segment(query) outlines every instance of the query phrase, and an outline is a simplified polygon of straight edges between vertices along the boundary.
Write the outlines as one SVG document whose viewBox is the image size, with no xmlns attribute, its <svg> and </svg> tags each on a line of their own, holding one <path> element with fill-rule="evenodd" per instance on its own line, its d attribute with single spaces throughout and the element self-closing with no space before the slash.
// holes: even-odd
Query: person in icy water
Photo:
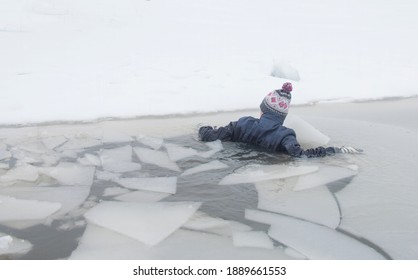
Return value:
<svg viewBox="0 0 418 280">
<path fill-rule="evenodd" d="M 303 149 L 298 142 L 294 130 L 282 125 L 288 113 L 291 100 L 292 84 L 288 82 L 283 84 L 282 88 L 271 92 L 264 98 L 260 105 L 261 115 L 259 119 L 249 116 L 240 118 L 239 120 L 231 122 L 226 126 L 222 127 L 202 126 L 198 130 L 199 140 L 207 142 L 216 140 L 249 143 L 266 149 L 271 152 L 285 153 L 295 157 L 323 157 L 327 155 L 332 155 L 336 153 L 360 153 L 361 150 L 350 147 L 321 147 L 307 149 Z"/>
</svg>

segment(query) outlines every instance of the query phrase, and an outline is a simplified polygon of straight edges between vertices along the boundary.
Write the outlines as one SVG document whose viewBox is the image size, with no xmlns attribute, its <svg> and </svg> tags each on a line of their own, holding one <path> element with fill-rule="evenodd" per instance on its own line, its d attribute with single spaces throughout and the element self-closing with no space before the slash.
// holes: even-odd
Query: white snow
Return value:
<svg viewBox="0 0 418 280">
<path fill-rule="evenodd" d="M 133 178 L 120 178 L 114 181 L 125 188 L 140 190 L 159 192 L 174 194 L 176 193 L 177 185 L 177 177 L 137 177 Z"/>
<path fill-rule="evenodd" d="M 361 260 L 372 259 L 383 259 L 385 258 L 372 248 L 348 236 L 333 229 L 297 219 L 271 213 L 247 209 L 245 217 L 250 220 L 266 223 L 271 225 L 268 234 L 274 239 L 296 250 L 310 259 L 323 259 L 327 260 L 334 259 L 342 260 L 346 259 L 350 260 L 357 259 Z"/>
<path fill-rule="evenodd" d="M 241 247 L 253 247 L 258 248 L 273 249 L 274 247 L 273 242 L 270 238 L 265 232 L 259 231 L 250 231 L 246 232 L 234 232 L 233 237 L 233 242 L 234 246 Z"/>
<path fill-rule="evenodd" d="M 85 216 L 88 222 L 113 230 L 152 246 L 157 244 L 166 238 L 187 221 L 200 206 L 202 204 L 195 202 L 166 202 L 144 203 L 114 202 L 103 202 L 98 205 L 87 212 Z"/>
<path fill-rule="evenodd" d="M 197 173 L 211 170 L 215 170 L 227 168 L 229 166 L 223 163 L 218 160 L 215 160 L 204 164 L 202 164 L 197 166 L 186 170 L 180 175 L 182 176 L 191 175 Z"/>
<path fill-rule="evenodd" d="M 171 195 L 169 194 L 171 193 L 166 193 L 147 191 L 135 191 L 117 196 L 113 199 L 125 202 L 156 202 L 161 200 Z"/>
<path fill-rule="evenodd" d="M 151 149 L 145 148 L 135 147 L 134 150 L 136 154 L 142 162 L 150 164 L 153 164 L 161 167 L 164 168 L 175 171 L 180 171 L 180 169 L 176 163 L 171 160 L 165 152 L 161 151 L 156 151 Z"/>
<path fill-rule="evenodd" d="M 318 166 L 293 166 L 284 164 L 276 165 L 268 165 L 250 164 L 238 169 L 233 173 L 223 178 L 219 183 L 221 185 L 226 185 L 244 183 L 251 183 L 270 180 L 287 178 L 310 173 L 314 172 L 318 170 Z"/>
</svg>

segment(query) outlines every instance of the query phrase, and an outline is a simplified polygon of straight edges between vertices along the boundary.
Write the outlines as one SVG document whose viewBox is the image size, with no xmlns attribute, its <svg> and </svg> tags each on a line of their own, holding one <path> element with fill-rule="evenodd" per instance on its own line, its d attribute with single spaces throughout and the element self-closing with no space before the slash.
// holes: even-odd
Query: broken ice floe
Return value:
<svg viewBox="0 0 418 280">
<path fill-rule="evenodd" d="M 52 137 L 44 138 L 41 140 L 45 147 L 51 150 L 52 150 L 68 141 L 68 140 L 66 137 L 62 136 L 56 136 Z"/>
<path fill-rule="evenodd" d="M 70 259 L 126 259 L 140 259 L 185 260 L 196 259 L 200 260 L 215 259 L 230 259 L 234 260 L 241 259 L 289 259 L 288 255 L 284 254 L 283 250 L 279 248 L 269 249 L 242 247 L 233 246 L 232 242 L 230 237 L 194 231 L 179 229 L 158 244 L 152 247 L 147 246 L 136 240 L 107 229 L 93 225 L 88 225 L 82 237 L 76 250 L 71 254 Z"/>
<path fill-rule="evenodd" d="M 152 150 L 152 149 L 136 147 L 134 150 L 136 154 L 141 161 L 145 163 L 152 164 L 171 170 L 179 172 L 180 170 L 176 163 L 171 160 L 165 152 Z"/>
<path fill-rule="evenodd" d="M 289 114 L 286 119 L 284 123 L 285 126 L 290 127 L 295 130 L 299 142 L 303 147 L 308 148 L 312 148 L 320 146 L 326 146 L 331 139 L 318 130 L 310 124 L 299 117 L 293 114 Z"/>
<path fill-rule="evenodd" d="M 140 241 L 148 245 L 154 246 L 166 238 L 176 230 L 190 218 L 200 206 L 202 203 L 194 202 L 167 202 L 145 203 L 113 202 L 102 202 L 87 212 L 85 216 L 88 222 L 110 229 Z"/>
<path fill-rule="evenodd" d="M 331 228 L 336 228 L 340 224 L 341 216 L 339 208 L 335 198 L 329 190 L 325 187 L 319 187 L 314 189 L 306 190 L 302 192 L 296 192 L 292 190 L 292 185 L 290 182 L 278 181 L 266 181 L 256 183 L 256 187 L 258 194 L 258 208 L 264 210 L 283 214 L 302 219 L 327 226 Z"/>
<path fill-rule="evenodd" d="M 7 149 L 6 145 L 2 144 L 0 144 L 0 161 L 3 160 L 10 159 L 12 155 L 10 151 Z"/>
<path fill-rule="evenodd" d="M 170 193 L 155 192 L 149 191 L 134 191 L 125 194 L 119 195 L 114 198 L 116 200 L 127 202 L 156 202 L 161 200 L 171 195 Z"/>
<path fill-rule="evenodd" d="M 125 188 L 117 187 L 109 187 L 104 190 L 103 195 L 105 197 L 114 196 L 129 193 L 127 192 L 131 192 Z"/>
<path fill-rule="evenodd" d="M 100 157 L 102 164 L 104 170 L 113 172 L 117 172 L 121 173 L 135 171 L 140 170 L 142 166 L 138 163 L 132 162 L 132 147 L 128 145 L 123 147 L 111 149 L 105 149 L 100 152 Z"/>
<path fill-rule="evenodd" d="M 198 154 L 198 151 L 192 148 L 184 147 L 174 144 L 167 143 L 164 145 L 167 151 L 168 155 L 168 156 L 172 161 L 176 161 L 189 157 L 193 156 Z"/>
<path fill-rule="evenodd" d="M 231 236 L 235 232 L 245 231 L 249 231 L 252 229 L 249 226 L 235 221 L 230 220 L 226 220 L 218 217 L 213 217 L 203 212 L 197 211 L 182 227 L 182 228 L 194 230 L 203 231 L 208 233 L 212 233 L 225 236 Z"/>
<path fill-rule="evenodd" d="M 0 195 L 0 223 L 17 221 L 38 220 L 43 220 L 57 211 L 61 208 L 61 204 L 59 203 L 38 201 L 34 200 L 29 200 L 17 199 L 13 197 Z"/>
<path fill-rule="evenodd" d="M 357 171 L 355 171 L 355 167 L 351 166 L 348 168 L 333 166 L 320 166 L 317 172 L 305 175 L 299 177 L 293 189 L 296 191 L 304 190 L 328 184 L 332 182 L 346 178 L 351 177 L 357 174 Z"/>
<path fill-rule="evenodd" d="M 138 136 L 137 139 L 139 142 L 155 150 L 156 150 L 160 149 L 164 142 L 164 140 L 160 138 L 151 137 L 145 136 Z"/>
<path fill-rule="evenodd" d="M 265 232 L 261 231 L 248 231 L 246 232 L 234 232 L 232 237 L 234 246 L 243 247 L 253 247 L 258 248 L 273 249 L 274 247 L 273 242 L 270 238 Z"/>
<path fill-rule="evenodd" d="M 18 181 L 23 181 L 34 182 L 38 179 L 39 175 L 38 170 L 37 168 L 31 165 L 27 164 L 23 164 L 23 165 L 15 167 L 16 168 L 11 169 L 5 174 L 1 176 L 0 177 L 0 182 L 7 183 L 12 183 Z"/>
<path fill-rule="evenodd" d="M 86 153 L 83 158 L 78 158 L 77 161 L 81 164 L 87 166 L 94 166 L 98 167 L 102 165 L 102 163 L 99 157 L 95 155 Z"/>
<path fill-rule="evenodd" d="M 56 180 L 61 184 L 70 186 L 71 185 L 92 186 L 95 172 L 95 167 L 86 166 L 82 166 L 77 164 L 68 163 L 68 164 L 61 163 L 55 167 L 42 167 L 38 168 L 39 172 L 48 176 Z"/>
<path fill-rule="evenodd" d="M 58 211 L 51 216 L 51 218 L 56 218 L 61 216 L 79 207 L 86 199 L 90 192 L 90 188 L 85 186 L 71 186 L 49 187 L 24 187 L 14 186 L 0 189 L 0 195 L 5 195 L 25 200 L 43 201 L 44 202 L 59 203 L 61 207 Z"/>
<path fill-rule="evenodd" d="M 107 171 L 104 171 L 96 170 L 96 178 L 100 180 L 109 181 L 113 181 L 119 178 L 121 175 L 120 173 L 116 173 Z"/>
<path fill-rule="evenodd" d="M 206 146 L 207 146 L 211 149 L 208 151 L 200 152 L 199 151 L 197 155 L 204 158 L 208 158 L 212 156 L 218 152 L 224 149 L 221 141 L 220 140 L 216 140 L 216 141 L 209 142 L 205 142 Z"/>
<path fill-rule="evenodd" d="M 229 166 L 223 163 L 218 160 L 215 160 L 208 163 L 202 164 L 198 166 L 186 170 L 180 175 L 183 176 L 189 175 L 193 174 L 206 171 L 213 170 L 228 168 Z"/>
<path fill-rule="evenodd" d="M 245 217 L 250 220 L 271 225 L 268 233 L 271 237 L 279 242 L 288 246 L 296 250 L 310 259 L 375 259 L 384 259 L 384 257 L 372 248 L 355 239 L 333 229 L 327 227 L 280 215 L 256 210 L 251 210 L 247 209 L 245 213 Z"/>
<path fill-rule="evenodd" d="M 112 131 L 105 130 L 102 134 L 101 137 L 101 141 L 104 143 L 122 143 L 129 142 L 133 141 L 133 137 L 129 135 L 123 133 Z"/>
<path fill-rule="evenodd" d="M 235 171 L 235 173 L 228 175 L 222 179 L 219 183 L 221 185 L 225 185 L 247 183 L 251 183 L 270 180 L 287 178 L 297 176 L 314 172 L 318 170 L 318 166 L 300 166 L 278 165 L 259 165 L 255 164 L 245 166 Z"/>
<path fill-rule="evenodd" d="M 148 177 L 144 178 L 138 177 L 133 178 L 121 178 L 114 181 L 125 188 L 140 190 L 160 192 L 175 194 L 177 187 L 177 177 Z"/>
<path fill-rule="evenodd" d="M 90 138 L 84 138 L 80 137 L 82 138 L 74 138 L 69 140 L 62 145 L 54 149 L 61 152 L 63 152 L 69 150 L 83 150 L 87 148 L 89 148 L 103 144 L 102 143 L 102 142 L 96 139 Z"/>
<path fill-rule="evenodd" d="M 15 237 L 0 232 L 0 259 L 2 257 L 1 256 L 16 255 L 23 255 L 30 251 L 33 247 L 31 243 L 25 240 L 19 239 Z"/>
</svg>

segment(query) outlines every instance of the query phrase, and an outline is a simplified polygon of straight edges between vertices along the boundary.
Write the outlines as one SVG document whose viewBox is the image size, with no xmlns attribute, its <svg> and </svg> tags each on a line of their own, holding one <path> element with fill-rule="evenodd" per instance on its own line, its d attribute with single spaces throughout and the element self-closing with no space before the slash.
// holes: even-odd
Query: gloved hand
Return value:
<svg viewBox="0 0 418 280">
<path fill-rule="evenodd" d="M 348 146 L 342 146 L 340 147 L 336 147 L 335 150 L 336 153 L 345 153 L 356 154 L 363 153 L 363 151 L 364 150 L 355 148 Z"/>
</svg>

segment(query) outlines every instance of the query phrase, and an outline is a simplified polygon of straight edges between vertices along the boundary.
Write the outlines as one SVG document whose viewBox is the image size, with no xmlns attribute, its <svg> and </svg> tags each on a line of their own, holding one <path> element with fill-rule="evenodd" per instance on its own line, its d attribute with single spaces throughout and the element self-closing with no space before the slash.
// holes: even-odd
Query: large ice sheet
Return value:
<svg viewBox="0 0 418 280">
<path fill-rule="evenodd" d="M 177 185 L 177 177 L 148 177 L 144 178 L 136 177 L 134 178 L 122 178 L 115 180 L 115 182 L 126 188 L 140 190 L 159 192 L 174 194 L 176 193 Z"/>
<path fill-rule="evenodd" d="M 254 210 L 247 209 L 245 215 L 246 219 L 272 225 L 268 233 L 272 238 L 296 250 L 310 259 L 341 260 L 346 259 L 350 260 L 357 259 L 363 260 L 368 259 L 384 259 L 384 257 L 372 248 L 348 236 L 333 229 L 323 226 L 281 215 Z"/>
<path fill-rule="evenodd" d="M 258 194 L 258 208 L 264 210 L 284 214 L 327 226 L 331 228 L 337 228 L 341 220 L 341 216 L 336 199 L 326 187 L 320 187 L 313 189 L 306 190 L 302 192 L 296 192 L 292 190 L 293 185 L 287 181 L 276 180 L 278 181 L 267 181 L 255 183 Z"/>
<path fill-rule="evenodd" d="M 7 183 L 18 181 L 24 181 L 33 182 L 37 180 L 39 176 L 38 169 L 38 168 L 28 164 L 24 164 L 20 166 L 18 166 L 10 170 L 5 174 L 1 176 L 0 177 L 0 182 Z"/>
<path fill-rule="evenodd" d="M 81 166 L 77 164 L 60 164 L 55 167 L 47 167 L 39 168 L 39 172 L 44 174 L 57 180 L 60 184 L 65 185 L 69 185 L 67 186 L 74 185 L 91 186 L 93 182 L 95 171 L 95 167 L 85 166 Z"/>
<path fill-rule="evenodd" d="M 5 195 L 13 197 L 20 199 L 59 203 L 62 207 L 50 217 L 57 218 L 77 208 L 85 201 L 88 196 L 90 192 L 90 188 L 85 186 L 71 186 L 49 187 L 24 187 L 14 186 L 0 189 L 0 195 Z"/>
<path fill-rule="evenodd" d="M 33 200 L 27 200 L 17 199 L 13 197 L 0 195 L 0 223 L 15 221 L 40 220 L 45 219 L 57 211 L 62 207 L 60 203 L 45 202 Z"/>
<path fill-rule="evenodd" d="M 113 199 L 126 202 L 156 202 L 161 200 L 171 195 L 172 194 L 159 192 L 145 191 L 135 191 L 117 196 Z"/>
<path fill-rule="evenodd" d="M 174 144 L 170 143 L 167 143 L 163 145 L 166 149 L 168 154 L 168 157 L 173 161 L 177 161 L 186 158 L 196 155 L 197 155 L 198 151 L 192 148 L 184 147 Z"/>
<path fill-rule="evenodd" d="M 101 227 L 89 224 L 83 236 L 80 241 L 77 249 L 71 254 L 70 259 L 78 259 L 82 260 L 91 259 L 101 259 L 110 260 L 119 259 L 148 260 L 152 259 L 171 260 L 206 260 L 211 259 L 215 260 L 224 259 L 229 259 L 233 260 L 246 259 L 250 260 L 257 259 L 290 259 L 280 248 L 268 249 L 241 247 L 233 246 L 231 238 L 212 234 L 180 229 L 175 232 L 156 246 L 150 247 L 143 244 L 133 239 Z"/>
<path fill-rule="evenodd" d="M 219 183 L 221 185 L 225 185 L 247 183 L 251 183 L 270 180 L 280 179 L 302 175 L 312 173 L 318 170 L 318 166 L 292 166 L 283 164 L 277 165 L 264 165 L 252 164 L 243 167 L 239 169 L 235 173 L 228 175 L 222 179 Z"/>
<path fill-rule="evenodd" d="M 248 231 L 246 232 L 234 232 L 232 237 L 234 246 L 241 247 L 253 247 L 258 248 L 273 249 L 274 247 L 273 242 L 270 238 L 265 232 L 261 231 Z"/>
<path fill-rule="evenodd" d="M 353 165 L 349 168 L 340 167 L 336 166 L 330 166 L 320 165 L 318 172 L 313 173 L 305 175 L 299 177 L 294 187 L 294 191 L 304 190 L 321 186 L 325 185 L 332 182 L 353 176 L 357 174 L 356 168 Z"/>
<path fill-rule="evenodd" d="M 113 202 L 102 202 L 87 212 L 85 216 L 88 222 L 107 228 L 125 235 L 140 241 L 147 245 L 154 246 L 166 238 L 187 221 L 194 213 L 200 207 L 201 203 L 195 202 L 167 202 L 145 203 Z"/>
<path fill-rule="evenodd" d="M 101 138 L 102 142 L 105 143 L 118 143 L 131 142 L 133 139 L 133 137 L 124 133 L 106 130 L 102 133 Z"/>
<path fill-rule="evenodd" d="M 152 164 L 171 170 L 180 172 L 180 169 L 175 162 L 172 161 L 165 152 L 152 150 L 152 149 L 137 147 L 133 149 L 141 161 L 145 163 Z"/>
<path fill-rule="evenodd" d="M 102 163 L 103 169 L 109 171 L 122 173 L 127 172 L 136 171 L 141 169 L 141 164 L 132 162 L 132 147 L 129 145 L 126 146 L 112 149 L 106 149 L 102 150 L 100 154 L 100 158 Z"/>
<path fill-rule="evenodd" d="M 228 168 L 229 166 L 223 163 L 218 160 L 215 160 L 208 163 L 202 164 L 192 168 L 186 170 L 180 175 L 182 176 L 189 175 L 197 173 L 206 171 L 213 170 Z"/>
<path fill-rule="evenodd" d="M 79 138 L 73 138 L 69 140 L 62 145 L 54 149 L 62 152 L 68 150 L 84 150 L 84 149 L 100 145 L 103 143 L 97 139 L 85 137 L 81 137 Z"/>
<path fill-rule="evenodd" d="M 23 255 L 30 251 L 32 249 L 33 245 L 29 242 L 25 240 L 19 239 L 15 237 L 0 232 L 0 258 L 1 256 L 16 255 Z"/>
</svg>

